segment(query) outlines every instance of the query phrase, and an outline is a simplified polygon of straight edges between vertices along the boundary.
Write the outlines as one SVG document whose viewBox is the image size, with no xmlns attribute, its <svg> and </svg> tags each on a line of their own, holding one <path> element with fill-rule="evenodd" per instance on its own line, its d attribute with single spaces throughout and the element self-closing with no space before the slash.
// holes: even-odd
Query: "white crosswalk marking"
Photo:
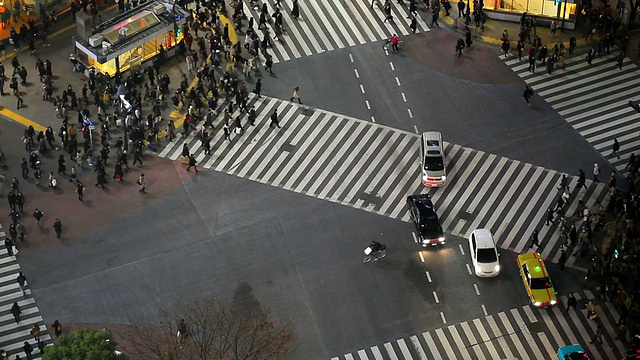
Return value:
<svg viewBox="0 0 640 360">
<path fill-rule="evenodd" d="M 314 0 L 299 2 L 300 15 L 298 19 L 291 16 L 291 9 L 289 4 L 281 3 L 280 11 L 282 15 L 284 31 L 282 41 L 272 41 L 274 46 L 267 51 L 273 55 L 274 63 L 285 61 L 324 52 L 387 39 L 394 34 L 403 35 L 410 34 L 407 8 L 401 6 L 395 2 L 391 2 L 394 22 L 385 22 L 385 16 L 379 7 L 370 8 L 371 1 L 366 0 L 329 2 Z M 261 8 L 254 9 L 248 0 L 242 5 L 246 16 L 255 18 L 254 28 L 257 32 Z M 276 35 L 272 15 L 275 10 L 275 1 L 266 1 L 269 13 L 267 26 L 272 37 Z M 417 18 L 417 32 L 430 31 L 419 12 Z"/>
<path fill-rule="evenodd" d="M 528 72 L 528 58 L 520 61 L 516 58 L 504 62 L 548 103 L 598 151 L 614 165 L 618 171 L 623 171 L 631 153 L 640 151 L 640 125 L 637 121 L 638 114 L 629 104 L 629 100 L 636 101 L 640 100 L 640 70 L 630 59 L 625 58 L 621 70 L 615 60 L 618 55 L 617 49 L 610 55 L 604 55 L 600 58 L 595 58 L 590 66 L 582 53 L 573 55 L 566 61 L 566 70 L 557 69 L 550 76 L 546 71 Z M 613 156 L 611 152 L 614 138 L 620 142 L 620 158 Z"/>
<path fill-rule="evenodd" d="M 28 341 L 33 348 L 32 359 L 41 359 L 38 345 L 31 334 L 32 325 L 38 325 L 41 333 L 40 340 L 45 346 L 52 343 L 51 337 L 47 334 L 48 329 L 39 311 L 28 285 L 26 286 L 24 297 L 17 282 L 17 278 L 20 271 L 19 265 L 15 256 L 9 256 L 6 250 L 0 250 L 0 291 L 4 294 L 0 298 L 0 330 L 0 348 L 6 351 L 9 358 L 13 359 L 17 354 L 24 356 L 23 346 L 25 341 Z M 16 322 L 10 310 L 14 302 L 17 303 L 21 311 L 19 323 Z M 0 242 L 4 242 L 6 235 L 0 223 Z"/>
<path fill-rule="evenodd" d="M 560 296 L 560 306 L 550 309 L 537 309 L 526 306 L 499 313 L 422 333 L 422 336 L 409 336 L 406 340 L 402 338 L 394 341 L 396 347 L 390 342 L 383 344 L 386 351 L 385 357 L 393 360 L 404 359 L 526 359 L 556 359 L 557 348 L 573 344 L 580 344 L 594 359 L 613 359 L 621 357 L 625 349 L 621 342 L 614 340 L 615 330 L 610 322 L 605 321 L 601 323 L 604 327 L 603 344 L 588 344 L 596 328 L 596 321 L 589 320 L 581 313 L 574 310 L 565 311 L 566 296 Z M 610 303 L 602 304 L 598 301 L 597 310 L 600 318 L 614 319 L 617 314 L 610 309 Z M 360 358 L 366 358 L 367 354 L 372 353 L 376 359 L 382 358 L 377 346 L 366 349 L 355 350 Z M 590 291 L 576 293 L 576 299 L 583 302 L 594 297 Z M 331 360 L 356 359 L 353 354 L 349 353 Z M 408 341 L 413 347 L 407 346 Z"/>
<path fill-rule="evenodd" d="M 181 156 L 183 145 L 199 160 L 200 166 L 329 201 L 358 208 L 381 215 L 407 221 L 406 196 L 421 192 L 430 193 L 446 233 L 464 237 L 475 228 L 484 227 L 491 229 L 499 246 L 519 252 L 528 250 L 530 234 L 537 228 L 545 259 L 557 262 L 561 246 L 560 235 L 555 226 L 545 226 L 547 208 L 554 206 L 559 193 L 557 187 L 562 174 L 540 167 L 452 144 L 445 144 L 448 175 L 448 183 L 440 189 L 425 189 L 420 182 L 419 161 L 419 135 L 317 109 L 310 109 L 288 102 L 264 97 L 260 99 L 252 96 L 250 101 L 259 115 L 255 126 L 244 125 L 245 131 L 242 135 L 232 134 L 232 142 L 224 140 L 221 134 L 223 115 L 215 119 L 211 155 L 204 157 L 204 150 L 195 132 L 169 143 L 159 154 L 175 161 Z M 587 206 L 605 199 L 607 192 L 606 186 L 587 181 L 588 189 L 575 189 L 576 177 L 570 177 L 573 190 L 568 204 L 569 216 L 573 216 L 578 201 L 583 200 Z M 282 129 L 269 128 L 269 116 L 277 108 Z M 581 220 L 578 214 L 571 221 Z M 569 265 L 576 257 L 569 257 Z"/>
</svg>

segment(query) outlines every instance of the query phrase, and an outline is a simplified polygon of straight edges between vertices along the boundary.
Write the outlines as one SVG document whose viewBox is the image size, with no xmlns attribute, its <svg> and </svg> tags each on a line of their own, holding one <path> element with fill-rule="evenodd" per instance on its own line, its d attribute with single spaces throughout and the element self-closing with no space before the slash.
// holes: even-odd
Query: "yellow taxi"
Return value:
<svg viewBox="0 0 640 360">
<path fill-rule="evenodd" d="M 556 306 L 557 302 L 556 295 L 544 263 L 539 254 L 535 253 L 518 254 L 517 261 L 521 276 L 530 299 L 533 306 L 538 307 Z"/>
</svg>

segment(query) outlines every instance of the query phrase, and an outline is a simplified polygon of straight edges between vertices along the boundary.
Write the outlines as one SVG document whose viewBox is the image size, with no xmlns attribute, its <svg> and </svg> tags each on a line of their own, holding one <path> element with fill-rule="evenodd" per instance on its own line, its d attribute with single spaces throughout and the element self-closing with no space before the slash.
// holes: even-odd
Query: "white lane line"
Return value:
<svg viewBox="0 0 640 360">
<path fill-rule="evenodd" d="M 397 343 L 401 351 L 401 352 L 405 359 L 412 359 L 412 356 L 404 340 L 405 339 L 401 339 L 397 340 Z"/>
<path fill-rule="evenodd" d="M 354 62 L 354 58 L 353 58 L 352 54 L 349 54 L 350 62 L 353 63 Z"/>
<path fill-rule="evenodd" d="M 463 250 L 462 244 L 459 244 L 459 248 L 462 255 L 463 256 L 465 255 L 464 248 Z"/>
<path fill-rule="evenodd" d="M 410 109 L 407 109 L 409 116 L 409 118 L 413 118 L 413 115 Z"/>
<path fill-rule="evenodd" d="M 354 69 L 355 74 L 356 78 L 359 78 L 359 74 L 357 69 Z"/>
<path fill-rule="evenodd" d="M 404 92 L 402 92 L 401 95 L 403 99 L 404 102 L 407 102 L 407 100 Z"/>
<path fill-rule="evenodd" d="M 370 104 L 368 100 L 365 100 L 366 105 L 368 110 L 371 110 L 371 108 Z"/>
<path fill-rule="evenodd" d="M 422 360 L 428 360 L 426 353 L 423 348 L 417 336 L 416 337 L 415 335 L 410 337 L 411 342 L 415 350 L 418 354 L 419 359 Z"/>
<path fill-rule="evenodd" d="M 419 256 L 421 260 L 422 263 L 426 262 L 425 261 L 425 259 L 422 252 L 423 251 L 419 251 Z"/>
<path fill-rule="evenodd" d="M 426 271 L 425 273 L 429 282 L 431 283 L 432 281 L 432 279 L 431 279 L 429 271 Z"/>
<path fill-rule="evenodd" d="M 484 304 L 481 305 L 483 312 L 483 314 L 486 316 L 488 316 L 488 313 Z"/>
<path fill-rule="evenodd" d="M 416 134 L 419 134 L 419 130 L 417 126 L 415 124 L 414 126 L 414 130 Z"/>
<path fill-rule="evenodd" d="M 443 323 L 446 324 L 447 322 L 445 316 L 443 312 L 440 312 L 441 318 Z"/>
<path fill-rule="evenodd" d="M 430 333 L 425 331 L 422 335 L 424 339 L 427 344 L 427 347 L 436 360 L 443 360 L 442 356 L 437 348 L 435 343 Z"/>
<path fill-rule="evenodd" d="M 358 355 L 360 359 L 361 360 L 368 360 L 368 358 L 367 354 L 365 350 L 360 350 L 358 351 Z"/>
<path fill-rule="evenodd" d="M 474 283 L 473 286 L 477 295 L 479 296 L 480 294 L 477 284 Z"/>
<path fill-rule="evenodd" d="M 415 243 L 418 243 L 419 242 L 415 232 L 412 232 L 412 236 Z"/>
<path fill-rule="evenodd" d="M 390 67 L 393 72 L 395 70 L 394 66 L 392 62 L 389 62 Z"/>
<path fill-rule="evenodd" d="M 401 85 L 400 81 L 398 77 L 395 77 L 396 82 L 398 86 L 402 86 Z"/>
<path fill-rule="evenodd" d="M 436 303 L 439 303 L 439 300 L 437 295 L 435 291 L 433 291 L 433 295 Z"/>
<path fill-rule="evenodd" d="M 361 83 L 360 88 L 362 93 L 364 94 L 365 92 L 363 85 Z"/>
<path fill-rule="evenodd" d="M 375 119 L 372 115 L 371 120 L 373 123 L 376 123 Z"/>
<path fill-rule="evenodd" d="M 383 360 L 383 358 L 382 354 L 379 349 L 378 346 L 375 346 L 371 348 L 371 352 L 373 353 L 374 357 L 375 360 Z"/>
<path fill-rule="evenodd" d="M 384 344 L 385 349 L 391 360 L 398 360 L 398 358 L 393 347 L 391 343 L 388 342 Z"/>
<path fill-rule="evenodd" d="M 465 264 L 467 268 L 469 275 L 472 275 L 472 272 L 469 264 Z"/>
</svg>

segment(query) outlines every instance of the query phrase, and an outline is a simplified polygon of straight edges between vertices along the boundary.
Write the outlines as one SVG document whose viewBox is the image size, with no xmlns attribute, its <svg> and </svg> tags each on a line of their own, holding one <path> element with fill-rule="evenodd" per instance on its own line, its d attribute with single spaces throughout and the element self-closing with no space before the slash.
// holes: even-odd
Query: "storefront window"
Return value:
<svg viewBox="0 0 640 360">
<path fill-rule="evenodd" d="M 484 2 L 484 8 L 491 10 L 499 10 L 522 13 L 527 12 L 531 15 L 535 15 L 549 17 L 558 17 L 558 13 L 562 17 L 564 10 L 565 4 L 564 0 L 561 1 L 559 5 L 556 5 L 555 0 L 490 0 Z M 576 10 L 576 5 L 575 0 L 568 0 L 566 4 L 566 13 L 565 18 L 570 20 L 575 18 Z"/>
</svg>

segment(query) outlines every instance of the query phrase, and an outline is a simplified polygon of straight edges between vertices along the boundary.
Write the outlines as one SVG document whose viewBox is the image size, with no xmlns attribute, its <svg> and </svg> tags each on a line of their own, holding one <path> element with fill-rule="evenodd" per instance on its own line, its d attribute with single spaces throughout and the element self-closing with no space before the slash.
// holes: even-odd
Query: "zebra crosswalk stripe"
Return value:
<svg viewBox="0 0 640 360">
<path fill-rule="evenodd" d="M 408 15 L 408 10 L 392 1 L 393 22 L 385 22 L 385 15 L 381 8 L 375 7 L 371 9 L 369 1 L 335 2 L 327 2 L 312 0 L 299 4 L 300 16 L 298 20 L 290 15 L 291 10 L 288 4 L 281 3 L 281 13 L 283 17 L 283 41 L 273 41 L 273 47 L 268 51 L 274 55 L 274 63 L 295 59 L 337 49 L 351 47 L 390 38 L 392 34 L 405 35 L 410 34 Z M 254 9 L 248 0 L 243 3 L 243 8 L 248 17 L 259 19 L 261 8 Z M 416 17 L 417 23 L 417 30 L 421 32 L 430 31 L 424 19 L 419 13 Z M 270 30 L 271 34 L 276 34 L 270 15 L 266 25 Z M 275 7 L 275 1 L 267 1 L 271 12 Z"/>
<path fill-rule="evenodd" d="M 254 126 L 246 125 L 242 136 L 233 132 L 231 142 L 217 134 L 211 141 L 211 155 L 206 157 L 196 131 L 167 144 L 159 155 L 174 160 L 179 159 L 184 143 L 196 158 L 200 166 L 277 187 L 409 222 L 405 196 L 420 192 L 430 193 L 447 234 L 465 237 L 475 228 L 484 227 L 492 230 L 499 246 L 520 252 L 527 249 L 529 238 L 534 229 L 538 229 L 546 260 L 558 261 L 561 242 L 555 227 L 545 227 L 546 211 L 560 194 L 557 187 L 562 174 L 545 168 L 449 143 L 445 143 L 448 183 L 441 189 L 425 189 L 421 183 L 419 165 L 419 135 L 369 122 L 317 109 L 308 109 L 293 103 L 265 97 L 257 98 L 252 95 L 250 102 L 261 115 Z M 605 185 L 587 181 L 588 190 L 575 189 L 576 177 L 569 177 L 574 188 L 567 206 L 572 215 L 580 199 L 588 206 L 604 199 L 607 193 Z M 268 128 L 271 122 L 269 114 L 277 109 L 282 129 Z M 220 114 L 213 121 L 216 134 L 220 133 L 224 116 Z M 237 109 L 231 118 L 244 115 Z"/>
<path fill-rule="evenodd" d="M 33 325 L 38 325 L 41 332 L 40 340 L 46 345 L 51 344 L 52 340 L 50 336 L 47 332 L 47 328 L 33 297 L 30 289 L 27 284 L 24 297 L 16 280 L 20 271 L 20 267 L 15 256 L 10 256 L 6 250 L 0 250 L 0 292 L 3 294 L 0 299 L 0 317 L 0 349 L 5 350 L 10 358 L 14 358 L 16 354 L 22 355 L 23 351 L 24 342 L 27 341 L 31 344 L 34 350 L 33 354 L 33 360 L 41 358 L 38 347 L 31 334 L 31 329 Z M 20 322 L 16 323 L 10 310 L 15 301 L 20 307 L 21 311 L 20 318 Z M 0 223 L 0 242 L 4 242 L 6 235 Z"/>
<path fill-rule="evenodd" d="M 583 53 L 572 55 L 567 61 L 566 71 L 556 70 L 550 75 L 545 71 L 534 73 L 528 72 L 528 61 L 513 59 L 504 62 L 550 105 L 578 132 L 619 171 L 623 171 L 631 153 L 640 151 L 639 125 L 636 120 L 638 115 L 636 110 L 629 106 L 629 100 L 636 101 L 640 99 L 640 72 L 637 65 L 628 58 L 624 58 L 622 69 L 615 63 L 618 53 L 613 54 L 594 59 L 590 66 L 584 59 Z M 619 159 L 611 154 L 613 139 L 617 139 L 621 145 Z"/>
<path fill-rule="evenodd" d="M 621 357 L 625 350 L 624 344 L 614 339 L 615 331 L 610 320 L 617 316 L 610 303 L 601 306 L 597 300 L 596 310 L 604 328 L 603 343 L 588 343 L 595 332 L 597 321 L 588 320 L 581 310 L 564 310 L 567 296 L 561 296 L 559 305 L 550 309 L 536 309 L 527 305 L 478 318 L 399 339 L 366 349 L 361 349 L 331 360 L 355 359 L 441 359 L 554 359 L 558 348 L 572 344 L 581 344 L 593 358 L 613 359 Z M 575 293 L 577 301 L 584 302 L 593 299 L 594 294 L 588 290 Z"/>
</svg>

